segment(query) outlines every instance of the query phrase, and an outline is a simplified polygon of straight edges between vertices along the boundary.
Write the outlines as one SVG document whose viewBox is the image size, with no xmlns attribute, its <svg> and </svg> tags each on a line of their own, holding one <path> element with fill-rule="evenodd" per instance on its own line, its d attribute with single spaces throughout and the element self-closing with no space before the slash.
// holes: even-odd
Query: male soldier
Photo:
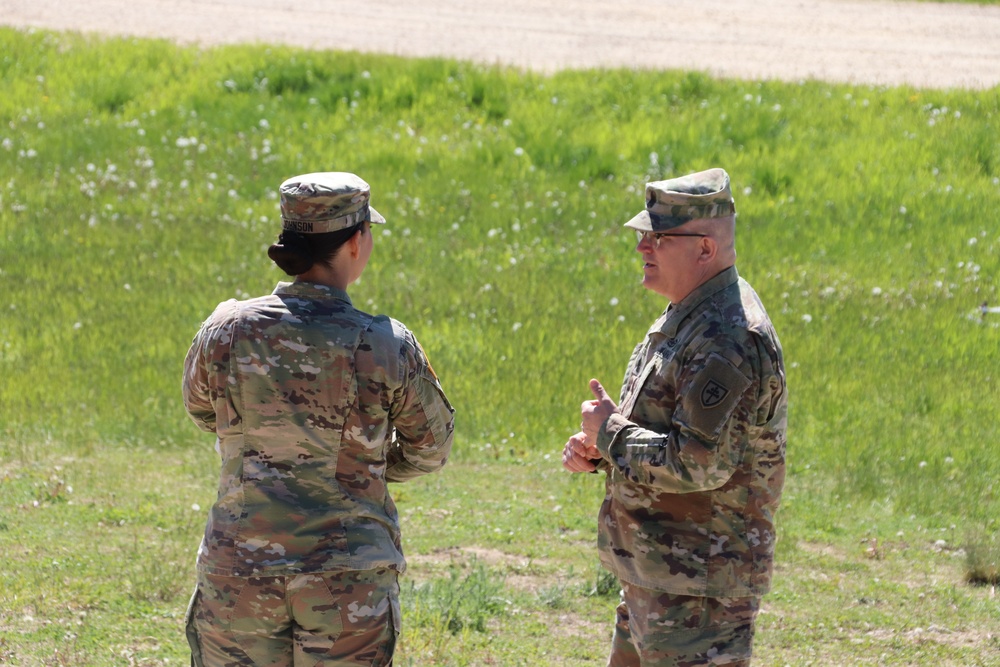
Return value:
<svg viewBox="0 0 1000 667">
<path fill-rule="evenodd" d="M 572 472 L 606 471 L 606 495 L 599 514 L 599 549 L 602 563 L 621 580 L 622 592 L 609 661 L 611 667 L 638 666 L 749 665 L 755 618 L 763 594 L 769 590 L 775 541 L 774 517 L 783 484 L 786 431 L 786 388 L 780 344 L 759 297 L 735 270 L 735 209 L 727 172 L 715 169 L 646 185 L 646 208 L 624 225 L 637 231 L 637 251 L 643 256 L 643 286 L 667 298 L 670 304 L 632 353 L 617 406 L 596 379 L 589 382 L 595 400 L 583 403 L 581 431 L 570 438 L 563 451 L 563 467 Z"/>
</svg>

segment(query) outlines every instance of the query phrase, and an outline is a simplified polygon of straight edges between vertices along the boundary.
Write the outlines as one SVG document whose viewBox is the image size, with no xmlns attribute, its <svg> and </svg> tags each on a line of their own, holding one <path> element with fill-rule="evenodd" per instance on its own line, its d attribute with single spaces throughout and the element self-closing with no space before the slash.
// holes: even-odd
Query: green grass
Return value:
<svg viewBox="0 0 1000 667">
<path fill-rule="evenodd" d="M 594 544 L 602 478 L 562 473 L 557 452 L 576 427 L 590 376 L 615 387 L 630 351 L 665 304 L 640 288 L 638 258 L 620 225 L 641 208 L 645 181 L 718 165 L 732 174 L 739 212 L 739 267 L 765 300 L 784 345 L 790 386 L 789 477 L 782 511 L 776 589 L 765 601 L 757 647 L 761 665 L 997 664 L 1000 611 L 992 588 L 966 582 L 996 575 L 1000 315 L 978 316 L 978 303 L 998 304 L 1000 168 L 1000 89 L 974 92 L 723 80 L 686 72 L 584 71 L 545 76 L 437 59 L 418 60 L 259 46 L 199 50 L 158 42 L 0 29 L 0 526 L 0 661 L 18 665 L 185 665 L 181 619 L 193 577 L 193 557 L 217 473 L 210 441 L 185 419 L 179 398 L 180 365 L 192 334 L 219 300 L 265 293 L 282 277 L 263 253 L 278 231 L 276 185 L 293 174 L 328 169 L 355 171 L 372 184 L 374 204 L 389 220 L 354 299 L 358 306 L 398 317 L 417 332 L 458 411 L 455 459 L 441 475 L 395 488 L 412 565 L 405 583 L 402 665 L 595 665 L 606 653 L 616 592 L 597 567 Z"/>
</svg>

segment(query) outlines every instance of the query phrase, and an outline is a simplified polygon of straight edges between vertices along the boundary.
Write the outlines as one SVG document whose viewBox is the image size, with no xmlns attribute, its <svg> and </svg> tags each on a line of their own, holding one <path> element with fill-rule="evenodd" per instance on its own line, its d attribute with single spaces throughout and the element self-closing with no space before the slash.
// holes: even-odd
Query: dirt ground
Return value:
<svg viewBox="0 0 1000 667">
<path fill-rule="evenodd" d="M 240 42 L 284 43 L 306 47 L 368 51 L 403 55 L 442 56 L 549 71 L 564 68 L 618 67 L 695 69 L 726 77 L 795 81 L 812 78 L 841 82 L 983 89 L 1000 85 L 1000 6 L 871 0 L 545 0 L 505 0 L 500 4 L 475 0 L 241 0 L 0 0 L 0 24 L 169 39 L 206 45 Z"/>
</svg>

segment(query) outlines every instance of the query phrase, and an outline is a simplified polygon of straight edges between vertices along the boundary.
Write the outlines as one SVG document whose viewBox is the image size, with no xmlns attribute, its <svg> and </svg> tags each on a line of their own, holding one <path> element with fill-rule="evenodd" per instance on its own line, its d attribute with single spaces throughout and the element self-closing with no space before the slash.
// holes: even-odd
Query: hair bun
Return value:
<svg viewBox="0 0 1000 667">
<path fill-rule="evenodd" d="M 282 232 L 277 242 L 269 247 L 267 253 L 269 258 L 283 271 L 290 276 L 296 276 L 306 272 L 314 265 L 314 260 L 310 244 L 301 235 L 296 233 Z"/>
</svg>

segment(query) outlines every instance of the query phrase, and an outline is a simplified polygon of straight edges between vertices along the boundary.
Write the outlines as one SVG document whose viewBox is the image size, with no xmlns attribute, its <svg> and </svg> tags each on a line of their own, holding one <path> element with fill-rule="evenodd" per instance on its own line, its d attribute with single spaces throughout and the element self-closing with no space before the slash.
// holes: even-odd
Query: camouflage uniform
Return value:
<svg viewBox="0 0 1000 667">
<path fill-rule="evenodd" d="M 197 333 L 184 363 L 183 394 L 188 414 L 204 430 L 215 433 L 222 463 L 217 500 L 212 507 L 197 560 L 199 585 L 189 613 L 193 653 L 208 665 L 289 665 L 293 656 L 311 656 L 303 665 L 388 665 L 399 622 L 397 574 L 404 571 L 398 515 L 386 485 L 436 471 L 445 464 L 453 439 L 453 411 L 414 334 L 398 321 L 357 311 L 345 291 L 316 283 L 280 283 L 270 296 L 221 303 Z"/>
<path fill-rule="evenodd" d="M 754 617 L 759 609 L 760 597 L 745 597 L 725 598 L 675 595 L 622 583 L 622 603 L 618 608 L 609 667 L 631 667 L 638 665 L 697 667 L 708 665 L 724 665 L 728 667 L 743 667 L 749 664 L 749 648 L 752 643 Z"/>
<path fill-rule="evenodd" d="M 770 587 L 775 540 L 774 518 L 785 476 L 786 387 L 780 343 L 756 292 L 731 267 L 707 281 L 665 311 L 634 350 L 623 383 L 617 412 L 604 422 L 596 442 L 606 474 L 606 496 L 599 514 L 599 547 L 602 563 L 622 581 L 624 602 L 620 610 L 611 665 L 742 664 L 750 659 L 754 617 L 761 597 Z M 667 196 L 647 190 L 647 216 L 628 225 L 660 232 L 697 217 L 700 209 L 665 211 L 666 220 L 656 216 Z M 637 644 L 638 655 L 625 656 L 630 644 Z M 705 205 L 718 206 L 704 192 Z M 728 176 L 724 177 L 724 191 L 728 197 Z M 718 184 L 703 189 L 713 193 Z"/>
<path fill-rule="evenodd" d="M 191 604 L 189 632 L 195 665 L 369 665 L 378 666 L 390 664 L 399 630 L 399 608 L 396 570 L 382 569 L 263 577 L 229 577 L 199 573 L 197 592 Z"/>
</svg>

